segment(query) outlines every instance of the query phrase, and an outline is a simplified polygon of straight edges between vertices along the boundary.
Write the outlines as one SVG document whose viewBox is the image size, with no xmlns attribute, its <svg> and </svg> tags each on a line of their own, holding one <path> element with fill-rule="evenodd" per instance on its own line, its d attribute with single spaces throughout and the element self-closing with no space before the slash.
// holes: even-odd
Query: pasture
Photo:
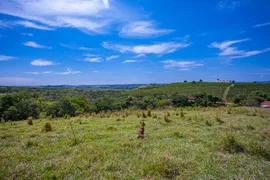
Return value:
<svg viewBox="0 0 270 180">
<path fill-rule="evenodd" d="M 188 107 L 183 109 L 161 110 L 155 110 L 150 112 L 124 110 L 123 111 L 94 114 L 87 114 L 72 118 L 44 119 L 1 123 L 0 128 L 0 179 L 200 179 L 270 179 L 270 110 L 266 109 L 240 107 L 236 108 L 210 108 Z M 145 121 L 145 139 L 136 138 L 141 119 Z M 164 114 L 168 116 L 168 121 L 164 121 Z M 52 128 L 45 126 L 46 122 Z"/>
</svg>

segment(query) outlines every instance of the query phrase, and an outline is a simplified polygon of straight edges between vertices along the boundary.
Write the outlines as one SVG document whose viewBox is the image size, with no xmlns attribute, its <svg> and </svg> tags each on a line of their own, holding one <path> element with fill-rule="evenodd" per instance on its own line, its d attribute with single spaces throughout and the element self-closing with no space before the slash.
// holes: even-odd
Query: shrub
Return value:
<svg viewBox="0 0 270 180">
<path fill-rule="evenodd" d="M 47 132 L 48 132 L 52 131 L 52 127 L 50 122 L 46 122 L 44 127 L 44 131 Z"/>
<path fill-rule="evenodd" d="M 165 122 L 170 122 L 168 113 L 167 111 L 164 115 L 164 118 Z"/>
<path fill-rule="evenodd" d="M 224 139 L 223 139 L 221 147 L 222 150 L 230 153 L 237 153 L 244 152 L 244 148 L 235 138 L 232 134 L 227 135 Z"/>
<path fill-rule="evenodd" d="M 147 118 L 146 114 L 144 113 L 146 112 L 142 112 L 142 116 L 143 118 Z"/>
<path fill-rule="evenodd" d="M 217 113 L 216 112 L 215 120 L 219 123 L 221 124 L 225 122 L 223 121 L 222 121 L 219 114 Z"/>
<path fill-rule="evenodd" d="M 33 125 L 33 122 L 32 117 L 29 117 L 27 121 L 28 126 L 29 125 Z"/>
<path fill-rule="evenodd" d="M 147 112 L 147 116 L 150 117 L 151 117 L 151 109 L 148 109 Z"/>
<path fill-rule="evenodd" d="M 227 114 L 231 114 L 232 112 L 231 108 L 228 108 L 227 110 Z"/>
<path fill-rule="evenodd" d="M 157 115 L 155 114 L 154 113 L 153 118 L 157 118 Z"/>
<path fill-rule="evenodd" d="M 184 117 L 184 113 L 182 109 L 181 112 L 181 116 L 179 117 L 183 118 Z"/>
<path fill-rule="evenodd" d="M 270 149 L 265 148 L 260 144 L 255 142 L 251 142 L 250 144 L 249 142 L 248 149 L 248 153 L 255 156 L 260 156 L 266 158 L 268 160 L 270 160 Z"/>
</svg>

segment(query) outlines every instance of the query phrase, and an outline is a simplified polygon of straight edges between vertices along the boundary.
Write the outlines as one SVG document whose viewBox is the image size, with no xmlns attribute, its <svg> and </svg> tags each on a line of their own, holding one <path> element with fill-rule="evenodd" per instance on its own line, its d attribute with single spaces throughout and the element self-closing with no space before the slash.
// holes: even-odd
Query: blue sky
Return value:
<svg viewBox="0 0 270 180">
<path fill-rule="evenodd" d="M 195 80 L 214 81 L 218 78 L 227 80 L 246 81 L 270 81 L 270 0 L 209 0 L 205 1 L 197 0 L 188 1 L 184 0 L 59 0 L 0 0 L 0 85 L 53 85 L 68 84 L 73 85 L 86 84 L 122 84 L 145 83 L 168 83 L 186 80 Z"/>
</svg>

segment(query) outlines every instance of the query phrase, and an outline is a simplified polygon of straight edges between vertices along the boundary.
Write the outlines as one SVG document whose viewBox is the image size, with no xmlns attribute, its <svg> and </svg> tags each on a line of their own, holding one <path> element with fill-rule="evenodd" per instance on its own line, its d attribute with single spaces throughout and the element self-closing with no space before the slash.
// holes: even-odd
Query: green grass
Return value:
<svg viewBox="0 0 270 180">
<path fill-rule="evenodd" d="M 164 111 L 151 111 L 152 117 L 142 118 L 137 118 L 138 111 L 128 111 L 102 115 L 84 116 L 70 119 L 38 120 L 33 120 L 33 125 L 29 126 L 26 121 L 1 123 L 0 128 L 0 179 L 115 179 L 247 179 L 270 179 L 270 111 L 266 109 L 240 108 L 231 108 L 229 115 L 226 108 L 190 108 L 183 108 L 184 118 L 179 115 L 182 110 L 169 110 L 170 123 L 164 121 Z M 141 119 L 145 120 L 145 139 L 136 139 Z M 48 132 L 44 131 L 44 126 L 48 121 L 51 125 L 53 130 Z M 217 114 L 222 123 L 216 120 Z M 77 143 L 75 143 L 74 135 L 75 133 Z M 255 110 L 257 115 L 252 115 Z M 121 117 L 125 113 L 125 118 Z"/>
</svg>

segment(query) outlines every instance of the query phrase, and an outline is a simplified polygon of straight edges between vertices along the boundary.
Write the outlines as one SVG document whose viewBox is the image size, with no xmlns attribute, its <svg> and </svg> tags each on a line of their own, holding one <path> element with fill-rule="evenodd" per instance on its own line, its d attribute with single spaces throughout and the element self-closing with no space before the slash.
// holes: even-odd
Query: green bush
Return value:
<svg viewBox="0 0 270 180">
<path fill-rule="evenodd" d="M 52 130 L 52 126 L 50 122 L 46 122 L 44 127 L 44 131 L 47 132 L 53 131 Z"/>
<path fill-rule="evenodd" d="M 33 122 L 32 117 L 29 117 L 27 121 L 28 126 L 29 125 L 33 125 Z"/>
</svg>

